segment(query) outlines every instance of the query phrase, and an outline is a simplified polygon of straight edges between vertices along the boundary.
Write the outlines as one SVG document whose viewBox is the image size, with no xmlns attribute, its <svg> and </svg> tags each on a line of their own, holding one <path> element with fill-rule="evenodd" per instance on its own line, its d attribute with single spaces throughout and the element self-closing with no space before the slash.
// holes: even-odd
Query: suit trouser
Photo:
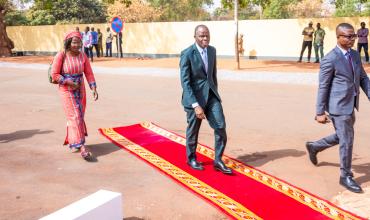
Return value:
<svg viewBox="0 0 370 220">
<path fill-rule="evenodd" d="M 221 160 L 226 144 L 227 140 L 226 127 L 225 119 L 221 103 L 211 91 L 209 95 L 208 101 L 204 109 L 205 114 L 209 124 L 214 130 L 215 142 L 215 161 Z M 188 161 L 191 160 L 196 159 L 196 150 L 198 141 L 198 137 L 201 124 L 202 120 L 197 118 L 195 112 L 193 108 L 185 108 L 187 115 L 187 121 L 188 125 L 186 131 L 186 152 Z"/>
<path fill-rule="evenodd" d="M 308 61 L 310 61 L 312 48 L 312 41 L 304 41 L 303 40 L 302 47 L 299 60 L 301 61 L 305 50 L 306 50 L 306 47 L 308 47 Z"/>
<path fill-rule="evenodd" d="M 333 125 L 335 129 L 335 133 L 331 135 L 321 139 L 317 141 L 312 144 L 315 150 L 319 152 L 324 150 L 335 145 L 339 144 L 340 162 L 340 169 L 342 177 L 347 176 L 353 176 L 353 173 L 351 172 L 352 156 L 354 133 L 355 114 L 354 112 L 350 115 L 330 115 Z"/>
</svg>

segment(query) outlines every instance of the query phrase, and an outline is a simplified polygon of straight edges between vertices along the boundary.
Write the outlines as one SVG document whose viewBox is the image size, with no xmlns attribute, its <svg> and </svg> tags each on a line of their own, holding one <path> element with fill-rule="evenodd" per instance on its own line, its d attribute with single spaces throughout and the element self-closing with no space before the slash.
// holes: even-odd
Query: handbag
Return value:
<svg viewBox="0 0 370 220">
<path fill-rule="evenodd" d="M 56 84 L 58 84 L 58 82 L 53 80 L 52 77 L 51 73 L 53 62 L 54 61 L 52 61 L 49 66 L 48 71 L 48 77 L 49 83 Z M 63 68 L 65 56 L 65 52 L 63 52 L 63 57 L 60 71 L 60 75 L 63 71 Z"/>
</svg>

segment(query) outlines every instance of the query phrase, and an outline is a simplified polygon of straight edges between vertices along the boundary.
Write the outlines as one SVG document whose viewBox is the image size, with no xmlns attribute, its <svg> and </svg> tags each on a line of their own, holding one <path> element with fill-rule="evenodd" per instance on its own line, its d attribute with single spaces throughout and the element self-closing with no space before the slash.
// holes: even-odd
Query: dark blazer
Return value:
<svg viewBox="0 0 370 220">
<path fill-rule="evenodd" d="M 329 114 L 336 115 L 351 115 L 355 106 L 358 111 L 359 107 L 359 88 L 360 86 L 370 100 L 370 88 L 369 79 L 362 65 L 359 53 L 352 49 L 350 53 L 353 63 L 354 75 L 352 72 L 348 61 L 338 47 L 336 47 L 328 53 L 322 60 L 320 65 L 319 80 L 319 85 L 316 110 L 317 115 L 322 115 L 326 110 Z M 357 90 L 357 97 L 355 95 Z"/>
<path fill-rule="evenodd" d="M 211 90 L 220 101 L 221 101 L 217 88 L 217 79 L 216 56 L 216 50 L 214 47 L 210 46 L 207 47 L 208 64 L 208 72 L 206 73 L 202 58 L 195 44 L 194 44 L 189 47 L 181 52 L 180 61 L 180 72 L 181 84 L 183 89 L 182 100 L 182 105 L 187 108 L 192 108 L 192 104 L 198 102 L 199 105 L 204 108 L 206 106 L 209 94 Z"/>
</svg>

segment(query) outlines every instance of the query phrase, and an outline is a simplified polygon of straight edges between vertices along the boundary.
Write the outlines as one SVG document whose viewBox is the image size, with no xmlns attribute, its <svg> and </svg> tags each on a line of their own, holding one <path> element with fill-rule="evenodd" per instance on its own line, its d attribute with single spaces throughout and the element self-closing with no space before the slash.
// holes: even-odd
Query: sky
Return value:
<svg viewBox="0 0 370 220">
<path fill-rule="evenodd" d="M 214 3 L 211 7 L 206 7 L 206 10 L 212 13 L 216 8 L 221 7 L 221 0 L 213 0 L 213 4 Z"/>
</svg>

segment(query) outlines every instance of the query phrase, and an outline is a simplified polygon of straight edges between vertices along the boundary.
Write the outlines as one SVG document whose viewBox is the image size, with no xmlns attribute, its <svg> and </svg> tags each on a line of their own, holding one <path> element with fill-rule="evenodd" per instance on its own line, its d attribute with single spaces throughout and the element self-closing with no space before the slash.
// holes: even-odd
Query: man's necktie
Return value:
<svg viewBox="0 0 370 220">
<path fill-rule="evenodd" d="M 205 68 L 206 74 L 208 71 L 208 59 L 206 49 L 203 49 L 201 53 L 202 58 Z"/>
<path fill-rule="evenodd" d="M 355 75 L 353 65 L 352 59 L 350 53 L 350 52 L 349 50 L 346 54 L 347 59 L 349 64 L 349 66 L 352 72 L 354 83 L 355 81 Z M 357 91 L 356 85 L 355 88 L 356 95 L 358 94 Z"/>
</svg>

